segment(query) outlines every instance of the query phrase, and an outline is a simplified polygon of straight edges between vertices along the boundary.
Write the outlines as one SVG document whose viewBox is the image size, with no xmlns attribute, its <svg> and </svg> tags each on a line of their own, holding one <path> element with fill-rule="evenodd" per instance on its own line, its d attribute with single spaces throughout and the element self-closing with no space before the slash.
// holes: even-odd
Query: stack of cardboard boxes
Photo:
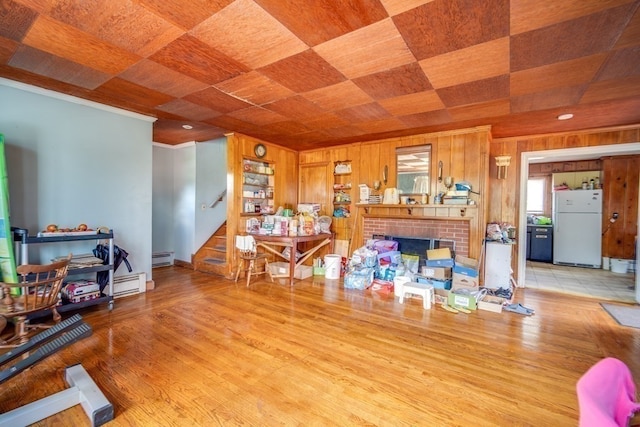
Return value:
<svg viewBox="0 0 640 427">
<path fill-rule="evenodd" d="M 434 289 L 435 303 L 471 310 L 480 309 L 500 313 L 504 304 L 509 303 L 510 299 L 490 295 L 480 292 L 480 268 L 478 260 L 458 255 L 454 257 L 449 248 L 441 248 L 426 251 L 426 259 L 415 278 L 415 282 L 431 285 Z"/>
<path fill-rule="evenodd" d="M 424 283 L 432 285 L 435 291 L 435 298 L 437 303 L 474 310 L 478 308 L 477 293 L 479 289 L 479 274 L 478 261 L 474 259 L 460 256 L 452 256 L 450 249 L 446 248 L 426 250 L 426 264 L 421 267 L 420 274 L 417 278 L 417 283 Z"/>
<path fill-rule="evenodd" d="M 460 256 L 456 256 L 453 268 L 453 275 L 451 292 L 448 297 L 448 303 L 452 306 L 457 306 L 473 310 L 477 309 L 477 292 L 479 289 L 479 276 L 478 261 L 474 259 Z"/>
<path fill-rule="evenodd" d="M 451 251 L 447 248 L 426 250 L 426 261 L 425 266 L 421 266 L 419 274 L 415 280 L 419 283 L 423 283 L 431 285 L 436 289 L 450 290 L 452 286 L 452 282 L 451 275 L 454 262 L 452 258 Z"/>
</svg>

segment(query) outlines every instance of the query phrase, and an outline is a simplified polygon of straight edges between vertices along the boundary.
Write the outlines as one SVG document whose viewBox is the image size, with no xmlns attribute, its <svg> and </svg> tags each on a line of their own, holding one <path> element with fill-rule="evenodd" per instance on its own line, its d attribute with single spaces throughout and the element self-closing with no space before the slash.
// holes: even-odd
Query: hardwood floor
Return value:
<svg viewBox="0 0 640 427">
<path fill-rule="evenodd" d="M 594 299 L 560 295 L 532 289 L 518 289 L 515 300 L 537 311 L 533 316 L 482 311 L 454 314 L 437 307 L 424 311 L 421 299 L 409 299 L 403 306 L 391 297 L 344 289 L 321 278 L 298 281 L 294 288 L 257 279 L 249 287 L 175 266 L 152 270 L 157 289 L 140 295 L 118 299 L 112 313 L 104 306 L 89 308 L 80 314 L 95 329 L 92 336 L 78 342 L 0 386 L 0 411 L 4 412 L 66 388 L 63 376 L 65 366 L 81 363 L 115 407 L 115 417 L 110 426 L 316 425 L 527 426 L 577 426 L 578 410 L 575 383 L 592 364 L 609 355 L 627 362 L 637 382 L 640 378 L 640 330 L 619 326 Z M 38 425 L 91 425 L 79 406 L 42 421 Z"/>
</svg>

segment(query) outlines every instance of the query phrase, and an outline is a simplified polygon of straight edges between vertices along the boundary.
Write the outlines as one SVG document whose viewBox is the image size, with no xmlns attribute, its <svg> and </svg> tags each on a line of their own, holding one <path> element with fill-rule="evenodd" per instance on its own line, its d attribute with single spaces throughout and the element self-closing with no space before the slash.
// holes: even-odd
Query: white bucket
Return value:
<svg viewBox="0 0 640 427">
<path fill-rule="evenodd" d="M 411 278 L 410 277 L 402 276 L 396 276 L 398 277 L 394 277 L 394 294 L 395 296 L 399 296 L 402 294 L 403 290 L 404 284 L 411 282 Z"/>
<path fill-rule="evenodd" d="M 329 254 L 324 256 L 325 272 L 325 279 L 340 279 L 341 264 L 342 256 L 335 254 Z"/>
<path fill-rule="evenodd" d="M 610 259 L 610 264 L 611 270 L 614 274 L 615 273 L 623 274 L 627 272 L 629 264 L 628 260 L 620 259 L 612 259 L 614 258 Z"/>
</svg>

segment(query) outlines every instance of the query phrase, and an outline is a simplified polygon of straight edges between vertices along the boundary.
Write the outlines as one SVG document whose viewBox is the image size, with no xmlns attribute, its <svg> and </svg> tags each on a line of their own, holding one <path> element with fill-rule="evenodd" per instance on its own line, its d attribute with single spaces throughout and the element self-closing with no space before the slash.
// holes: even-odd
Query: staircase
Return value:
<svg viewBox="0 0 640 427">
<path fill-rule="evenodd" d="M 194 270 L 198 271 L 227 277 L 228 266 L 226 262 L 227 252 L 226 241 L 227 237 L 226 221 L 205 243 L 194 256 L 192 261 Z"/>
</svg>

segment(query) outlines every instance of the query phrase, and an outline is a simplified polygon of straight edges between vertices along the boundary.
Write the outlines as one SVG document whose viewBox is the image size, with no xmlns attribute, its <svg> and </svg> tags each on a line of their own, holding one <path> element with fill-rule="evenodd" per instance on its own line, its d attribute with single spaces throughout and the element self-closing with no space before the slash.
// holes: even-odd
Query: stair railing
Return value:
<svg viewBox="0 0 640 427">
<path fill-rule="evenodd" d="M 214 208 L 218 203 L 222 202 L 227 193 L 227 192 L 226 188 L 209 206 L 209 208 Z"/>
</svg>

